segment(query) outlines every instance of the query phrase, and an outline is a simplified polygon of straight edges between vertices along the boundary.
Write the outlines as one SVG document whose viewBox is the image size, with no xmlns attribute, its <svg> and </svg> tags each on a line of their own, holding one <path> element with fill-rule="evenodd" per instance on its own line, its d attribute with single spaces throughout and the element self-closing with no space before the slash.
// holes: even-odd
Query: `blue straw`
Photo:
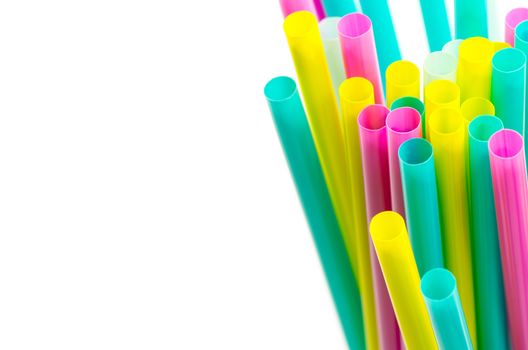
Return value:
<svg viewBox="0 0 528 350">
<path fill-rule="evenodd" d="M 452 39 L 446 8 L 444 0 L 420 0 L 421 10 L 428 41 L 430 52 L 441 51 L 444 45 Z"/>
<path fill-rule="evenodd" d="M 341 17 L 347 14 L 357 11 L 354 0 L 323 0 L 323 6 L 327 17 Z"/>
</svg>

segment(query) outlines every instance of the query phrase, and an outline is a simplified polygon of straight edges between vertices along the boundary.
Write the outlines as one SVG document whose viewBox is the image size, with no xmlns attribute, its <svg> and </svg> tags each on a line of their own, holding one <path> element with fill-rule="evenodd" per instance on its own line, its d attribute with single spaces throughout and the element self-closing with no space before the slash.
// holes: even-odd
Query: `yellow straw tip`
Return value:
<svg viewBox="0 0 528 350">
<path fill-rule="evenodd" d="M 398 86 L 407 86 L 419 83 L 419 79 L 420 73 L 419 68 L 413 63 L 409 61 L 404 60 L 396 61 L 389 65 L 386 71 L 386 80 L 392 84 Z"/>
<path fill-rule="evenodd" d="M 308 11 L 300 11 L 289 14 L 284 21 L 284 31 L 288 37 L 302 37 L 310 33 L 315 30 L 319 31 L 318 30 L 318 23 L 315 15 Z"/>
<path fill-rule="evenodd" d="M 339 95 L 342 100 L 346 100 L 352 102 L 356 102 L 369 101 L 374 94 L 374 89 L 372 83 L 368 80 L 362 77 L 354 77 L 346 79 L 340 86 L 339 89 Z"/>
<path fill-rule="evenodd" d="M 489 61 L 492 57 L 495 52 L 495 46 L 489 39 L 481 37 L 473 37 L 465 40 L 460 44 L 459 51 L 459 57 L 461 61 L 465 61 L 469 63 L 480 63 Z"/>
<path fill-rule="evenodd" d="M 371 221 L 370 226 L 370 231 L 373 241 L 388 241 L 392 240 L 405 233 L 406 231 L 405 223 L 401 215 L 395 212 L 391 211 L 386 211 L 375 215 Z"/>
</svg>

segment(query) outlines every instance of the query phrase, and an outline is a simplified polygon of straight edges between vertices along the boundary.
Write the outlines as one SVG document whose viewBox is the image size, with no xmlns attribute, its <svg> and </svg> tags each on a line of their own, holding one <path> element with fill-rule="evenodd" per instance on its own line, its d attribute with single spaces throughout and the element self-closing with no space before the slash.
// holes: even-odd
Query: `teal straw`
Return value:
<svg viewBox="0 0 528 350">
<path fill-rule="evenodd" d="M 400 169 L 402 181 L 402 187 L 405 205 L 406 221 L 412 246 L 420 276 L 432 269 L 444 266 L 442 250 L 441 234 L 436 179 L 432 146 L 426 139 L 414 138 L 404 142 L 399 149 Z"/>
<path fill-rule="evenodd" d="M 503 124 L 499 118 L 492 116 L 479 116 L 471 121 L 469 125 L 469 151 L 471 223 L 471 236 L 477 329 L 477 341 L 480 350 L 509 350 L 508 332 L 500 251 L 492 182 L 488 146 L 488 141 L 492 134 L 499 130 L 503 129 Z"/>
<path fill-rule="evenodd" d="M 421 283 L 421 290 L 425 300 L 430 315 L 438 345 L 440 350 L 469 350 L 473 349 L 461 303 L 457 287 L 456 280 L 453 274 L 447 270 L 442 268 L 439 268 L 428 271 L 422 278 Z"/>
<path fill-rule="evenodd" d="M 514 44 L 515 48 L 521 50 L 528 58 L 528 21 L 524 21 L 517 25 L 515 32 L 515 39 Z M 524 137 L 525 153 L 526 161 L 528 164 L 528 121 L 525 120 L 528 118 L 528 87 L 525 87 L 525 119 L 524 132 L 520 132 Z M 526 75 L 525 82 L 528 81 L 528 70 L 525 66 Z"/>
<path fill-rule="evenodd" d="M 357 11 L 354 0 L 322 0 L 324 9 L 327 17 L 341 17 L 347 14 Z"/>
<path fill-rule="evenodd" d="M 425 108 L 423 103 L 420 99 L 410 96 L 406 96 L 395 100 L 390 107 L 391 111 L 397 108 L 405 107 L 409 107 L 414 109 L 418 111 L 421 115 L 422 135 L 426 139 Z"/>
<path fill-rule="evenodd" d="M 392 63 L 401 59 L 401 55 L 389 7 L 388 6 L 387 0 L 360 0 L 362 12 L 370 18 L 372 22 L 380 70 L 382 81 L 382 86 L 385 87 L 385 73 L 388 66 Z"/>
<path fill-rule="evenodd" d="M 294 181 L 313 237 L 346 338 L 350 349 L 365 349 L 365 344 L 361 306 L 359 292 L 337 221 L 324 178 L 304 109 L 301 102 L 295 81 L 288 77 L 277 77 L 268 82 L 264 91 Z"/>
<path fill-rule="evenodd" d="M 448 42 L 452 40 L 451 32 L 448 19 L 447 12 L 444 0 L 420 0 L 421 10 L 428 41 L 430 52 L 441 51 L 444 45 Z"/>
<path fill-rule="evenodd" d="M 455 39 L 465 39 L 477 36 L 488 38 L 487 0 L 455 0 Z"/>
</svg>

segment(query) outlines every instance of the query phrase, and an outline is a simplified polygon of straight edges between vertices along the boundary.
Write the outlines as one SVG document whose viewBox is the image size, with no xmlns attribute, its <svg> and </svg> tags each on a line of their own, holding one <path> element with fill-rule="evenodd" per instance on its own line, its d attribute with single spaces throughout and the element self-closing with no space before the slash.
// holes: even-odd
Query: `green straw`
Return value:
<svg viewBox="0 0 528 350">
<path fill-rule="evenodd" d="M 416 97 L 406 96 L 395 100 L 390 107 L 391 111 L 397 108 L 405 107 L 409 107 L 416 110 L 420 113 L 421 119 L 422 130 L 422 134 L 424 138 L 426 137 L 425 116 L 425 107 L 422 101 Z"/>
<path fill-rule="evenodd" d="M 444 0 L 420 0 L 421 10 L 430 51 L 440 51 L 444 45 L 452 39 L 446 8 Z"/>
<path fill-rule="evenodd" d="M 517 25 L 515 32 L 515 40 L 514 44 L 515 48 L 521 50 L 528 58 L 528 21 L 524 21 Z M 526 122 L 526 118 L 528 118 L 528 86 L 525 89 L 525 121 L 524 130 L 520 135 L 524 135 L 525 155 L 526 162 L 528 162 L 528 122 Z M 526 81 L 528 81 L 528 69 L 524 69 L 526 70 Z"/>
<path fill-rule="evenodd" d="M 322 0 L 323 6 L 327 17 L 341 17 L 347 14 L 357 11 L 354 0 Z"/>
<path fill-rule="evenodd" d="M 264 91 L 293 178 L 313 237 L 346 338 L 350 349 L 364 349 L 365 345 L 361 306 L 359 292 L 353 273 L 333 208 L 304 109 L 301 102 L 295 82 L 290 77 L 277 77 L 268 82 Z"/>
<path fill-rule="evenodd" d="M 477 341 L 480 350 L 494 350 L 509 349 L 508 340 L 508 333 L 501 261 L 496 218 L 488 146 L 488 141 L 492 134 L 499 130 L 503 129 L 503 124 L 499 118 L 492 116 L 479 116 L 469 123 L 469 158 L 471 229 L 471 236 L 474 277 L 477 330 Z"/>
<path fill-rule="evenodd" d="M 455 39 L 465 39 L 478 36 L 488 38 L 487 4 L 486 0 L 455 0 Z"/>
</svg>

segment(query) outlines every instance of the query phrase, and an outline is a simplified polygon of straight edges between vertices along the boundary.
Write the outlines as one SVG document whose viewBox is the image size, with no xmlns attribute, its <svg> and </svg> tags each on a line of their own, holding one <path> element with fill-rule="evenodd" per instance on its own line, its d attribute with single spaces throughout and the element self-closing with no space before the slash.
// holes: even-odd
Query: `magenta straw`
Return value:
<svg viewBox="0 0 528 350">
<path fill-rule="evenodd" d="M 376 50 L 371 20 L 366 15 L 356 12 L 344 16 L 338 23 L 338 29 L 340 41 L 342 49 L 343 59 L 347 78 L 354 77 L 362 77 L 367 79 L 373 84 L 375 101 L 378 104 L 384 104 L 384 100 L 383 89 Z"/>
<path fill-rule="evenodd" d="M 281 8 L 284 18 L 286 18 L 289 14 L 300 11 L 308 11 L 312 13 L 320 19 L 318 20 L 322 19 L 318 17 L 317 10 L 313 0 L 280 0 L 280 4 Z"/>
<path fill-rule="evenodd" d="M 326 16 L 323 5 L 321 0 L 315 0 L 313 1 L 314 3 L 315 9 L 317 13 L 317 18 L 318 16 L 319 21 L 325 18 Z"/>
<path fill-rule="evenodd" d="M 384 211 L 391 210 L 391 194 L 390 190 L 388 153 L 386 121 L 389 111 L 385 106 L 377 104 L 368 106 L 360 112 L 358 119 L 359 133 L 365 191 L 367 217 L 368 223 L 377 214 Z M 394 350 L 401 349 L 401 338 L 397 322 L 385 282 L 373 244 L 370 239 L 370 251 L 374 290 L 376 303 L 376 312 L 381 350 Z"/>
<path fill-rule="evenodd" d="M 513 47 L 514 47 L 515 29 L 517 25 L 526 20 L 528 20 L 528 8 L 515 8 L 510 11 L 506 16 L 505 23 L 505 41 Z"/>
<path fill-rule="evenodd" d="M 514 349 L 528 349 L 528 195 L 528 185 L 523 140 L 522 136 L 514 130 L 504 129 L 495 133 L 489 140 L 489 149 L 493 188 L 495 200 L 504 283 L 509 327 L 512 343 Z"/>
<path fill-rule="evenodd" d="M 398 213 L 405 218 L 405 211 L 401 178 L 399 157 L 398 153 L 400 145 L 411 138 L 422 138 L 421 121 L 421 115 L 416 109 L 408 107 L 402 107 L 394 110 L 389 113 L 386 120 L 388 147 L 388 153 L 390 176 L 391 202 L 392 210 Z"/>
</svg>

